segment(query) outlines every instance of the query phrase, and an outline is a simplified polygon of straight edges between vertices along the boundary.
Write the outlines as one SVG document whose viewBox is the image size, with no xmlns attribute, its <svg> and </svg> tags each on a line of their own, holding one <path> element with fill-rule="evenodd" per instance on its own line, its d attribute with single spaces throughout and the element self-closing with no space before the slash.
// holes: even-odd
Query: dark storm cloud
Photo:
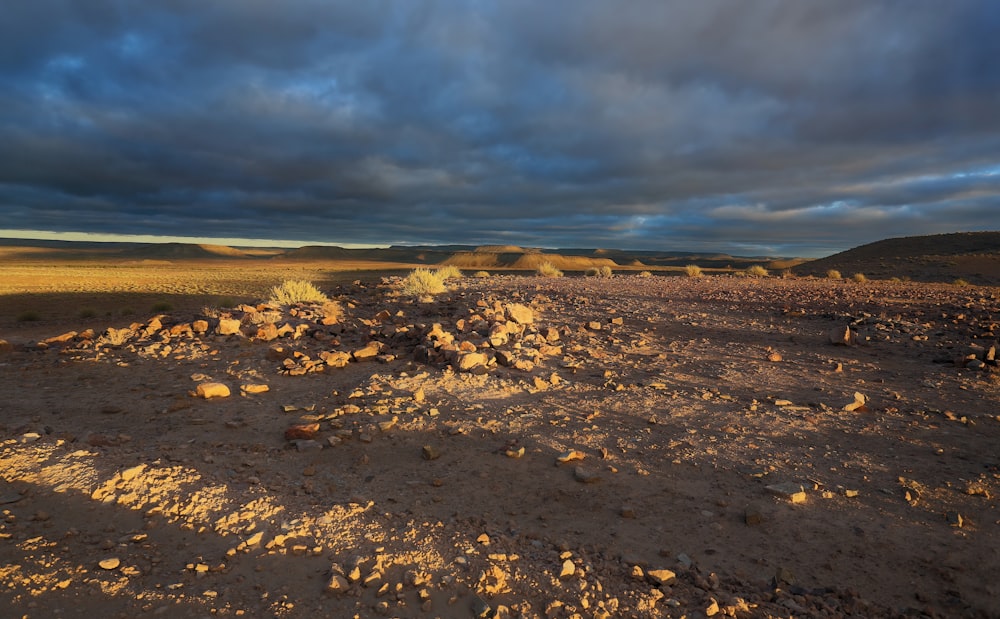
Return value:
<svg viewBox="0 0 1000 619">
<path fill-rule="evenodd" d="M 405 2 L 250 1 L 133 3 L 14 0 L 0 23 L 0 228 L 115 233 L 294 239 L 307 242 L 470 243 L 724 250 L 759 249 L 759 253 L 827 253 L 887 236 L 998 228 L 1000 158 L 1000 5 L 988 1 L 812 2 Z"/>
</svg>

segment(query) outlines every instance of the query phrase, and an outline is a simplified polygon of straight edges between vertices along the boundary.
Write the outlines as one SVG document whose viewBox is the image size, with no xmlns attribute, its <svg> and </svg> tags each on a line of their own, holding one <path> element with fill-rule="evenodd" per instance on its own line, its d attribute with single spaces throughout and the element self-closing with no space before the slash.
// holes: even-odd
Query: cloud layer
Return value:
<svg viewBox="0 0 1000 619">
<path fill-rule="evenodd" d="M 890 236 L 1000 228 L 1000 5 L 989 0 L 801 2 L 790 0 L 613 3 L 601 1 L 358 2 L 239 0 L 123 3 L 106 0 L 14 0 L 0 22 L 0 229 L 285 239 L 338 243 L 516 243 L 521 245 L 642 248 L 820 255 Z"/>
</svg>

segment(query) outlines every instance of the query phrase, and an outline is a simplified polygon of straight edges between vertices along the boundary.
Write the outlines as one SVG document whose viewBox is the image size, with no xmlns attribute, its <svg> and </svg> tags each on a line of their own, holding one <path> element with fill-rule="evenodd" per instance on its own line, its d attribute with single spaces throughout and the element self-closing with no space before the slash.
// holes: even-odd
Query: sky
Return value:
<svg viewBox="0 0 1000 619">
<path fill-rule="evenodd" d="M 884 238 L 1000 228 L 1000 3 L 993 0 L 750 0 L 546 0 L 445 1 L 203 0 L 7 0 L 0 23 L 0 236 L 72 236 L 94 240 L 190 237 L 306 245 L 483 244 L 727 252 L 739 255 L 822 256 Z"/>
</svg>

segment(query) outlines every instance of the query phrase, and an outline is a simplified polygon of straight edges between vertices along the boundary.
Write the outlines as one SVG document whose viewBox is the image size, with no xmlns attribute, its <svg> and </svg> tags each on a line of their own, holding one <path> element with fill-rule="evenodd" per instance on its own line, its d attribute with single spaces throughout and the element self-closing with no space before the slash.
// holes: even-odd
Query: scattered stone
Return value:
<svg viewBox="0 0 1000 619">
<path fill-rule="evenodd" d="M 374 341 L 376 342 L 371 342 L 364 347 L 353 351 L 352 355 L 355 361 L 361 362 L 373 360 L 380 354 L 382 347 L 381 343 Z"/>
<path fill-rule="evenodd" d="M 850 345 L 854 343 L 856 339 L 855 335 L 847 325 L 842 327 L 833 327 L 828 333 L 828 337 L 831 344 L 838 345 Z"/>
<path fill-rule="evenodd" d="M 320 429 L 320 423 L 309 423 L 305 424 L 296 424 L 289 427 L 285 430 L 284 435 L 285 439 L 290 441 L 297 440 L 311 440 L 315 439 Z"/>
<path fill-rule="evenodd" d="M 844 492 L 844 496 L 848 498 L 855 498 L 859 496 L 859 491 L 852 489 L 845 489 Z"/>
<path fill-rule="evenodd" d="M 346 578 L 343 575 L 335 573 L 331 577 L 326 586 L 326 591 L 333 593 L 338 593 L 343 592 L 349 589 L 350 585 Z"/>
<path fill-rule="evenodd" d="M 114 570 L 118 568 L 121 563 L 119 558 L 112 557 L 101 560 L 98 565 L 101 569 L 108 570 Z"/>
<path fill-rule="evenodd" d="M 196 392 L 198 396 L 205 399 L 218 398 L 230 397 L 230 390 L 228 386 L 222 383 L 212 382 L 198 384 Z"/>
<path fill-rule="evenodd" d="M 596 483 L 601 479 L 599 474 L 591 470 L 578 465 L 574 470 L 574 478 L 581 483 Z"/>
<path fill-rule="evenodd" d="M 619 513 L 622 518 L 631 519 L 636 519 L 636 512 L 633 506 L 627 504 L 622 506 Z"/>
<path fill-rule="evenodd" d="M 746 525 L 751 526 L 758 525 L 764 521 L 764 512 L 761 503 L 754 501 L 747 505 L 744 510 L 744 521 Z"/>
<path fill-rule="evenodd" d="M 477 368 L 484 367 L 488 364 L 489 360 L 488 356 L 484 353 L 478 352 L 469 352 L 460 355 L 458 359 L 457 368 L 460 371 L 465 372 L 469 372 Z"/>
<path fill-rule="evenodd" d="M 430 445 L 426 445 L 422 447 L 422 458 L 425 460 L 435 460 L 440 457 L 441 453 L 436 447 Z"/>
<path fill-rule="evenodd" d="M 710 617 L 714 616 L 720 612 L 720 608 L 718 602 L 714 598 L 710 598 L 710 601 L 705 610 L 706 617 Z"/>
<path fill-rule="evenodd" d="M 532 324 L 534 321 L 534 312 L 528 307 L 522 304 L 516 303 L 506 305 L 505 311 L 507 318 L 516 323 L 523 325 Z"/>
<path fill-rule="evenodd" d="M 571 559 L 566 559 L 562 564 L 559 579 L 565 579 L 573 576 L 576 570 L 576 566 Z"/>
<path fill-rule="evenodd" d="M 265 384 L 242 384 L 241 387 L 241 391 L 248 394 L 257 394 L 264 393 L 269 391 L 269 386 Z"/>
<path fill-rule="evenodd" d="M 516 448 L 510 448 L 505 450 L 505 455 L 509 458 L 517 459 L 523 457 L 525 450 L 524 445 Z"/>
<path fill-rule="evenodd" d="M 667 584 L 668 583 L 676 578 L 676 574 L 674 571 L 667 569 L 654 569 L 646 571 L 646 575 L 654 584 L 659 585 Z"/>
<path fill-rule="evenodd" d="M 948 511 L 945 515 L 947 523 L 951 526 L 958 528 L 962 528 L 964 524 L 964 519 L 961 514 L 956 511 Z"/>
<path fill-rule="evenodd" d="M 770 352 L 767 358 L 769 362 L 780 362 L 783 360 L 782 355 L 776 352 Z"/>
<path fill-rule="evenodd" d="M 843 411 L 852 412 L 856 411 L 861 412 L 866 412 L 867 410 L 866 403 L 867 405 L 868 400 L 867 396 L 859 392 L 854 392 L 854 401 L 844 406 Z"/>
<path fill-rule="evenodd" d="M 788 482 L 786 483 L 774 484 L 766 486 L 765 489 L 770 493 L 777 496 L 788 499 L 791 503 L 801 503 L 806 501 L 806 494 L 802 485 L 794 482 Z"/>
<path fill-rule="evenodd" d="M 221 318 L 216 329 L 216 333 L 220 335 L 230 335 L 239 334 L 240 332 L 241 320 L 230 318 Z"/>
<path fill-rule="evenodd" d="M 557 463 L 563 463 L 582 460 L 585 458 L 585 454 L 583 452 L 576 450 L 569 450 L 565 451 L 558 455 L 556 459 Z"/>
</svg>

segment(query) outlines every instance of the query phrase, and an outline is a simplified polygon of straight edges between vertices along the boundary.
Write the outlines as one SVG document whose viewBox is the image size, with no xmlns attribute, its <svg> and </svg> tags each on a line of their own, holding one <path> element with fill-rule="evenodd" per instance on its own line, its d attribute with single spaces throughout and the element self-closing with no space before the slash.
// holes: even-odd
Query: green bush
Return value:
<svg viewBox="0 0 1000 619">
<path fill-rule="evenodd" d="M 410 296 L 418 296 L 438 294 L 446 291 L 447 289 L 439 273 L 425 268 L 417 268 L 405 277 L 402 281 L 400 287 L 400 292 L 405 295 Z"/>
<path fill-rule="evenodd" d="M 767 269 L 760 265 L 752 265 L 745 270 L 746 275 L 749 277 L 759 278 L 768 277 L 769 274 Z"/>
<path fill-rule="evenodd" d="M 309 282 L 301 280 L 286 280 L 282 284 L 272 287 L 270 291 L 270 302 L 279 305 L 290 305 L 298 303 L 323 303 L 328 300 L 327 296 Z"/>
<path fill-rule="evenodd" d="M 550 262 L 547 261 L 540 264 L 537 268 L 536 273 L 542 277 L 561 277 L 564 275 L 562 271 L 557 268 Z"/>
<path fill-rule="evenodd" d="M 703 277 L 703 272 L 701 268 L 697 265 L 693 264 L 689 264 L 684 267 L 687 276 L 693 278 L 698 278 Z"/>
<path fill-rule="evenodd" d="M 452 279 L 458 279 L 463 277 L 463 274 L 459 268 L 453 265 L 449 265 L 437 268 L 437 274 L 442 281 L 446 281 Z"/>
</svg>

